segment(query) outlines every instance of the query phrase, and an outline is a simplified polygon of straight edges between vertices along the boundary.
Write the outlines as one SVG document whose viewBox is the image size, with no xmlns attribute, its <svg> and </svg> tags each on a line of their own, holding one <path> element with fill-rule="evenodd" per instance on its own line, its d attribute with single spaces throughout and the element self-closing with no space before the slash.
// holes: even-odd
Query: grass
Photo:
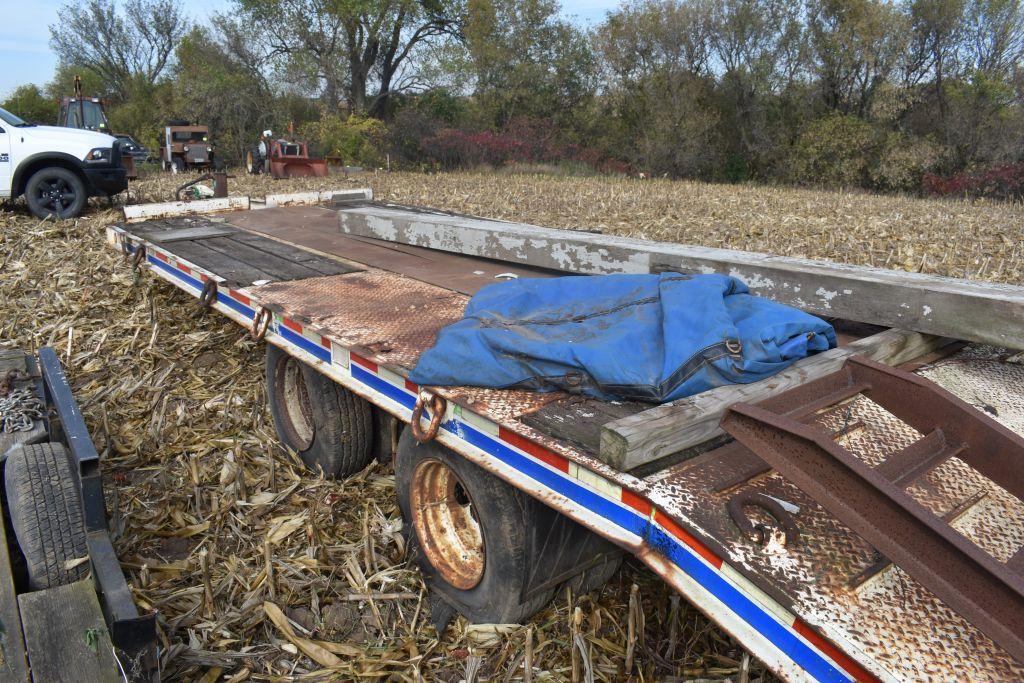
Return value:
<svg viewBox="0 0 1024 683">
<path fill-rule="evenodd" d="M 592 596 L 561 595 L 530 623 L 497 636 L 459 621 L 441 638 L 431 627 L 419 574 L 406 564 L 390 465 L 378 463 L 342 483 L 301 473 L 293 457 L 278 447 L 265 405 L 262 349 L 220 316 L 199 313 L 193 299 L 150 277 L 134 282 L 126 263 L 103 243 L 103 228 L 119 216 L 98 202 L 83 219 L 58 223 L 33 219 L 21 205 L 0 213 L 0 345 L 34 349 L 45 344 L 57 347 L 101 454 L 116 544 L 140 607 L 159 611 L 163 669 L 168 680 L 282 680 L 312 678 L 387 680 L 521 680 L 525 638 L 533 640 L 535 680 L 571 680 L 574 633 L 581 633 L 597 681 L 739 677 L 745 656 L 737 644 L 635 562 L 629 562 L 609 584 Z M 1000 203 L 967 203 L 743 186 L 720 186 L 665 181 L 474 173 L 427 175 L 399 173 L 293 181 L 240 177 L 231 181 L 232 193 L 264 193 L 370 185 L 381 199 L 569 228 L 601 229 L 605 232 L 1017 282 L 1021 274 L 1021 208 Z M 183 178 L 156 173 L 133 185 L 130 201 L 167 201 Z M 633 643 L 636 655 L 627 671 L 629 604 L 634 584 L 644 622 Z M 360 600 L 349 595 L 396 594 L 398 599 Z M 325 642 L 329 658 L 302 639 Z M 755 663 L 749 678 L 764 676 Z"/>
</svg>

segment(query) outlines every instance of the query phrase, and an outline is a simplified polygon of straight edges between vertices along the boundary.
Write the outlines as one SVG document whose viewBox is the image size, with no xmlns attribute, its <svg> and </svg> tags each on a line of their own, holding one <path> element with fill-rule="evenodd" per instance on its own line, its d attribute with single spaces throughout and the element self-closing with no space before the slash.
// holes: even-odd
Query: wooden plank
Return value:
<svg viewBox="0 0 1024 683">
<path fill-rule="evenodd" d="M 132 231 L 137 235 L 151 241 L 162 244 L 172 243 L 179 241 L 228 236 L 235 234 L 238 230 L 222 224 L 209 223 L 205 225 L 165 230 L 150 230 Z"/>
<path fill-rule="evenodd" d="M 171 250 L 173 254 L 213 273 L 223 278 L 229 283 L 234 283 L 247 286 L 257 281 L 270 281 L 274 279 L 272 275 L 233 257 L 214 250 L 205 245 L 204 240 L 177 242 Z"/>
<path fill-rule="evenodd" d="M 226 237 L 224 238 L 215 238 L 202 241 L 203 246 L 245 263 L 258 270 L 271 274 L 272 279 L 282 281 L 305 279 L 319 276 L 319 273 L 306 265 L 253 247 Z"/>
<path fill-rule="evenodd" d="M 649 409 L 651 404 L 632 402 L 607 402 L 580 396 L 569 396 L 562 399 L 546 404 L 536 411 L 521 417 L 522 422 L 544 433 L 596 453 L 600 446 L 601 431 L 604 424 Z"/>
<path fill-rule="evenodd" d="M 555 230 L 529 225 L 388 207 L 372 206 L 339 210 L 341 228 L 344 233 L 577 273 L 646 273 L 672 270 L 687 273 L 719 273 L 733 275 L 746 283 L 753 293 L 818 314 L 1024 350 L 1024 287 L 963 280 L 913 273 L 739 251 L 649 241 L 577 231 Z"/>
<path fill-rule="evenodd" d="M 128 222 L 177 216 L 196 215 L 236 210 L 248 210 L 250 206 L 250 201 L 248 196 L 241 197 L 236 196 L 232 197 L 190 201 L 180 201 L 123 206 L 123 213 Z"/>
<path fill-rule="evenodd" d="M 20 615 L 13 577 L 8 544 L 4 525 L 0 523 L 0 681 L 26 681 L 28 677 L 28 669 Z"/>
<path fill-rule="evenodd" d="M 724 386 L 605 424 L 601 431 L 599 458 L 617 469 L 631 470 L 647 463 L 664 458 L 722 436 L 720 421 L 728 407 L 739 402 L 755 403 L 821 376 L 838 370 L 849 356 L 857 354 L 891 365 L 899 365 L 949 344 L 953 340 L 902 330 L 893 329 L 852 342 L 848 345 L 797 361 L 787 369 L 767 379 L 751 384 L 740 384 Z"/>
<path fill-rule="evenodd" d="M 281 242 L 257 235 L 241 232 L 231 235 L 231 241 L 240 242 L 260 251 L 270 253 L 295 263 L 299 263 L 322 275 L 336 275 L 360 271 L 360 269 L 335 259 L 325 257 L 306 250 L 289 243 Z"/>
<path fill-rule="evenodd" d="M 63 683 L 67 681 L 114 682 L 122 681 L 99 603 L 91 580 L 86 579 L 72 584 L 24 594 L 18 597 L 33 683 Z"/>
</svg>

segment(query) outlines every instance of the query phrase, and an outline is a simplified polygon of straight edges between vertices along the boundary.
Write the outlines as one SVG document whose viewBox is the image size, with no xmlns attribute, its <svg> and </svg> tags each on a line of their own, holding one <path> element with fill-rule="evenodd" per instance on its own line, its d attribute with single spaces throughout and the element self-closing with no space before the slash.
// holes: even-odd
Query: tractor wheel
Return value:
<svg viewBox="0 0 1024 683">
<path fill-rule="evenodd" d="M 258 148 L 255 146 L 246 152 L 246 169 L 249 174 L 254 175 L 260 175 L 263 171 L 263 165 Z"/>
</svg>

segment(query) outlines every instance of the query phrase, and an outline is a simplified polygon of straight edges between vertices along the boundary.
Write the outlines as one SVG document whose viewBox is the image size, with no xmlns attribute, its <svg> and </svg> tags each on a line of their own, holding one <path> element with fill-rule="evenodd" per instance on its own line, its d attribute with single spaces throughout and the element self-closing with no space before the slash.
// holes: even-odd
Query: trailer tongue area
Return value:
<svg viewBox="0 0 1024 683">
<path fill-rule="evenodd" d="M 470 295 L 505 276 L 550 277 L 564 261 L 537 259 L 544 268 L 458 252 L 441 240 L 442 251 L 386 239 L 387 223 L 403 210 L 410 223 L 394 237 L 415 233 L 417 216 L 432 230 L 440 215 L 365 204 L 359 207 L 292 206 L 182 218 L 167 217 L 110 227 L 107 238 L 137 263 L 176 285 L 402 422 L 414 422 L 418 435 L 480 467 L 637 556 L 783 678 L 794 680 L 1022 679 L 1024 672 L 1020 649 L 1020 549 L 1024 544 L 1024 506 L 1019 499 L 1019 470 L 1006 476 L 987 468 L 989 434 L 1001 434 L 1010 457 L 1018 457 L 1024 422 L 1024 365 L 1008 363 L 1004 352 L 901 329 L 841 336 L 842 347 L 795 363 L 783 373 L 752 385 L 721 387 L 658 409 L 634 402 L 609 403 L 567 394 L 457 387 L 420 387 L 408 375 L 443 327 L 460 319 Z M 793 438 L 829 455 L 875 485 L 865 491 L 901 501 L 890 529 L 877 517 L 869 527 L 846 511 L 861 504 L 839 496 L 830 501 L 800 477 Z M 915 372 L 948 389 L 930 404 L 911 397 L 919 414 L 905 415 L 891 400 L 900 391 L 849 376 L 855 352 L 887 365 L 929 361 Z M 934 552 L 937 543 L 958 543 L 965 571 L 986 570 L 1001 583 L 967 580 L 950 590 L 928 577 L 952 566 Z M 375 236 L 344 234 L 338 224 L 348 219 L 370 223 L 378 211 Z M 784 390 L 807 385 L 839 371 L 831 387 L 796 399 Z M 902 527 L 924 523 L 934 534 L 928 546 L 907 541 Z M 949 291 L 980 291 L 949 286 L 943 300 L 954 310 L 961 304 Z M 1012 288 L 998 287 L 1001 307 L 1020 294 Z M 948 331 L 951 319 L 919 321 Z M 973 610 L 998 589 L 1005 598 Z M 964 437 L 958 429 L 966 423 L 982 425 Z M 513 238 L 505 246 L 512 251 L 528 248 Z M 913 382 L 898 372 L 898 387 Z M 907 561 L 916 550 L 920 567 Z M 854 328 L 834 320 L 840 332 Z"/>
</svg>

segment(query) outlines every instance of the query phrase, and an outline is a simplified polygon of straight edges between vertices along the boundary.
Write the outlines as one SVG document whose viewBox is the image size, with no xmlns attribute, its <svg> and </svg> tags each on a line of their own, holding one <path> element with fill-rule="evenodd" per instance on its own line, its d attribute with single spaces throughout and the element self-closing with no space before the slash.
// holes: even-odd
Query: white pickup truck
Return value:
<svg viewBox="0 0 1024 683">
<path fill-rule="evenodd" d="M 72 218 L 82 213 L 90 196 L 111 196 L 127 189 L 126 171 L 121 162 L 121 142 L 109 135 L 92 131 L 30 124 L 0 107 L 0 199 L 25 196 L 30 211 L 37 217 Z"/>
</svg>

